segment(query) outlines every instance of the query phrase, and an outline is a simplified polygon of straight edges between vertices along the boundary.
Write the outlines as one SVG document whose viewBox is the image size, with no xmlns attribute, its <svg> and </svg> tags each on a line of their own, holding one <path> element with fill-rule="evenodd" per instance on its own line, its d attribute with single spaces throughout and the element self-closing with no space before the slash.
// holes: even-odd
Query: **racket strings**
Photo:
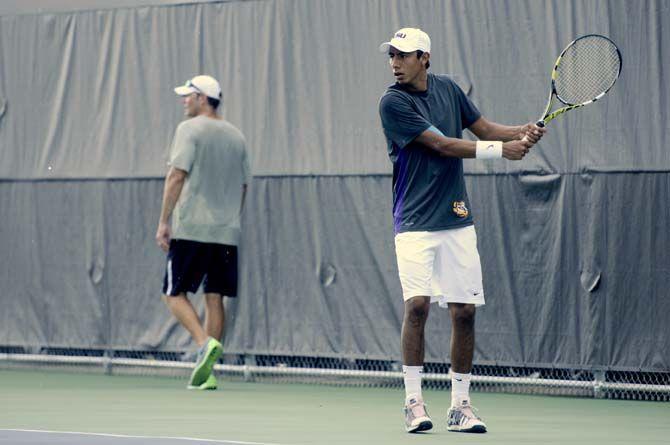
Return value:
<svg viewBox="0 0 670 445">
<path fill-rule="evenodd" d="M 590 101 L 608 90 L 614 83 L 618 77 L 621 65 L 620 55 L 615 45 L 607 39 L 599 36 L 592 36 L 575 41 L 564 53 L 556 70 L 556 77 L 554 81 L 556 92 L 560 100 L 568 104 L 579 104 Z"/>
</svg>

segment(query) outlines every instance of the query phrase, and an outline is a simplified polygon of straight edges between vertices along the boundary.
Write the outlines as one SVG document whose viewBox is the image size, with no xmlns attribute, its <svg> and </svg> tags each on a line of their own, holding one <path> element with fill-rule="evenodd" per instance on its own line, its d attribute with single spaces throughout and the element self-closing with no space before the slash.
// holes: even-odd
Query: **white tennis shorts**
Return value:
<svg viewBox="0 0 670 445">
<path fill-rule="evenodd" d="M 438 302 L 441 307 L 446 307 L 449 302 L 480 305 L 485 305 L 480 258 L 477 248 L 477 239 L 474 225 L 461 228 L 428 232 L 403 232 L 395 236 L 395 243 L 399 274 L 405 301 L 416 296 L 431 296 L 431 303 Z"/>
</svg>

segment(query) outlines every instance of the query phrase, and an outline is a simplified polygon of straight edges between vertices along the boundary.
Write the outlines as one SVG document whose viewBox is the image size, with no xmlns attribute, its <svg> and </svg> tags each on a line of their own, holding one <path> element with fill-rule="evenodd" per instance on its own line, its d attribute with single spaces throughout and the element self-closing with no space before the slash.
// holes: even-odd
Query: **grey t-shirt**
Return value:
<svg viewBox="0 0 670 445">
<path fill-rule="evenodd" d="M 468 127 L 481 117 L 480 112 L 453 80 L 446 76 L 429 74 L 427 91 L 418 93 L 407 92 L 397 84 L 391 85 L 380 99 L 379 110 L 384 133 L 387 140 L 389 156 L 393 165 L 393 211 L 395 232 L 418 231 L 434 231 L 473 225 L 469 202 L 463 176 L 463 159 L 452 157 L 442 157 L 413 140 L 429 128 L 451 138 L 461 138 L 463 129 Z"/>
<path fill-rule="evenodd" d="M 238 246 L 240 237 L 240 210 L 242 195 L 242 186 L 250 182 L 250 172 L 248 156 L 244 137 L 238 129 L 224 120 L 202 116 L 198 116 L 180 123 L 176 130 L 170 152 L 169 165 L 189 173 L 187 177 L 172 217 L 173 238 Z"/>
</svg>

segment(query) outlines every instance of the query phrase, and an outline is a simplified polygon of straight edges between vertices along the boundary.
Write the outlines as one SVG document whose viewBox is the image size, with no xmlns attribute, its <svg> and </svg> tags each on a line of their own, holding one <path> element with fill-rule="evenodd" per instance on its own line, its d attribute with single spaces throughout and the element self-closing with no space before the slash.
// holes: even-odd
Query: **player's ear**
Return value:
<svg viewBox="0 0 670 445">
<path fill-rule="evenodd" d="M 430 57 L 430 53 L 424 52 L 421 57 L 426 69 L 430 66 L 429 61 Z"/>
</svg>

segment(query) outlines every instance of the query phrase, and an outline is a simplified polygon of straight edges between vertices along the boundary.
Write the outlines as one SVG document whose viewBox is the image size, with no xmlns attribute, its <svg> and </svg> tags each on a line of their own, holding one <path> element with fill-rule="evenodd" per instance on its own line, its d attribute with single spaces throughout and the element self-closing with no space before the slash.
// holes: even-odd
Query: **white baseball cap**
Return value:
<svg viewBox="0 0 670 445">
<path fill-rule="evenodd" d="M 390 41 L 382 43 L 379 48 L 380 52 L 385 52 L 391 46 L 403 52 L 411 52 L 419 50 L 430 54 L 431 41 L 427 33 L 417 28 L 402 28 L 396 32 Z"/>
<path fill-rule="evenodd" d="M 187 81 L 183 84 L 185 85 L 174 88 L 175 93 L 180 96 L 186 96 L 193 93 L 201 93 L 211 98 L 220 100 L 222 96 L 220 86 L 217 80 L 210 76 L 206 75 L 198 75 Z"/>
</svg>

